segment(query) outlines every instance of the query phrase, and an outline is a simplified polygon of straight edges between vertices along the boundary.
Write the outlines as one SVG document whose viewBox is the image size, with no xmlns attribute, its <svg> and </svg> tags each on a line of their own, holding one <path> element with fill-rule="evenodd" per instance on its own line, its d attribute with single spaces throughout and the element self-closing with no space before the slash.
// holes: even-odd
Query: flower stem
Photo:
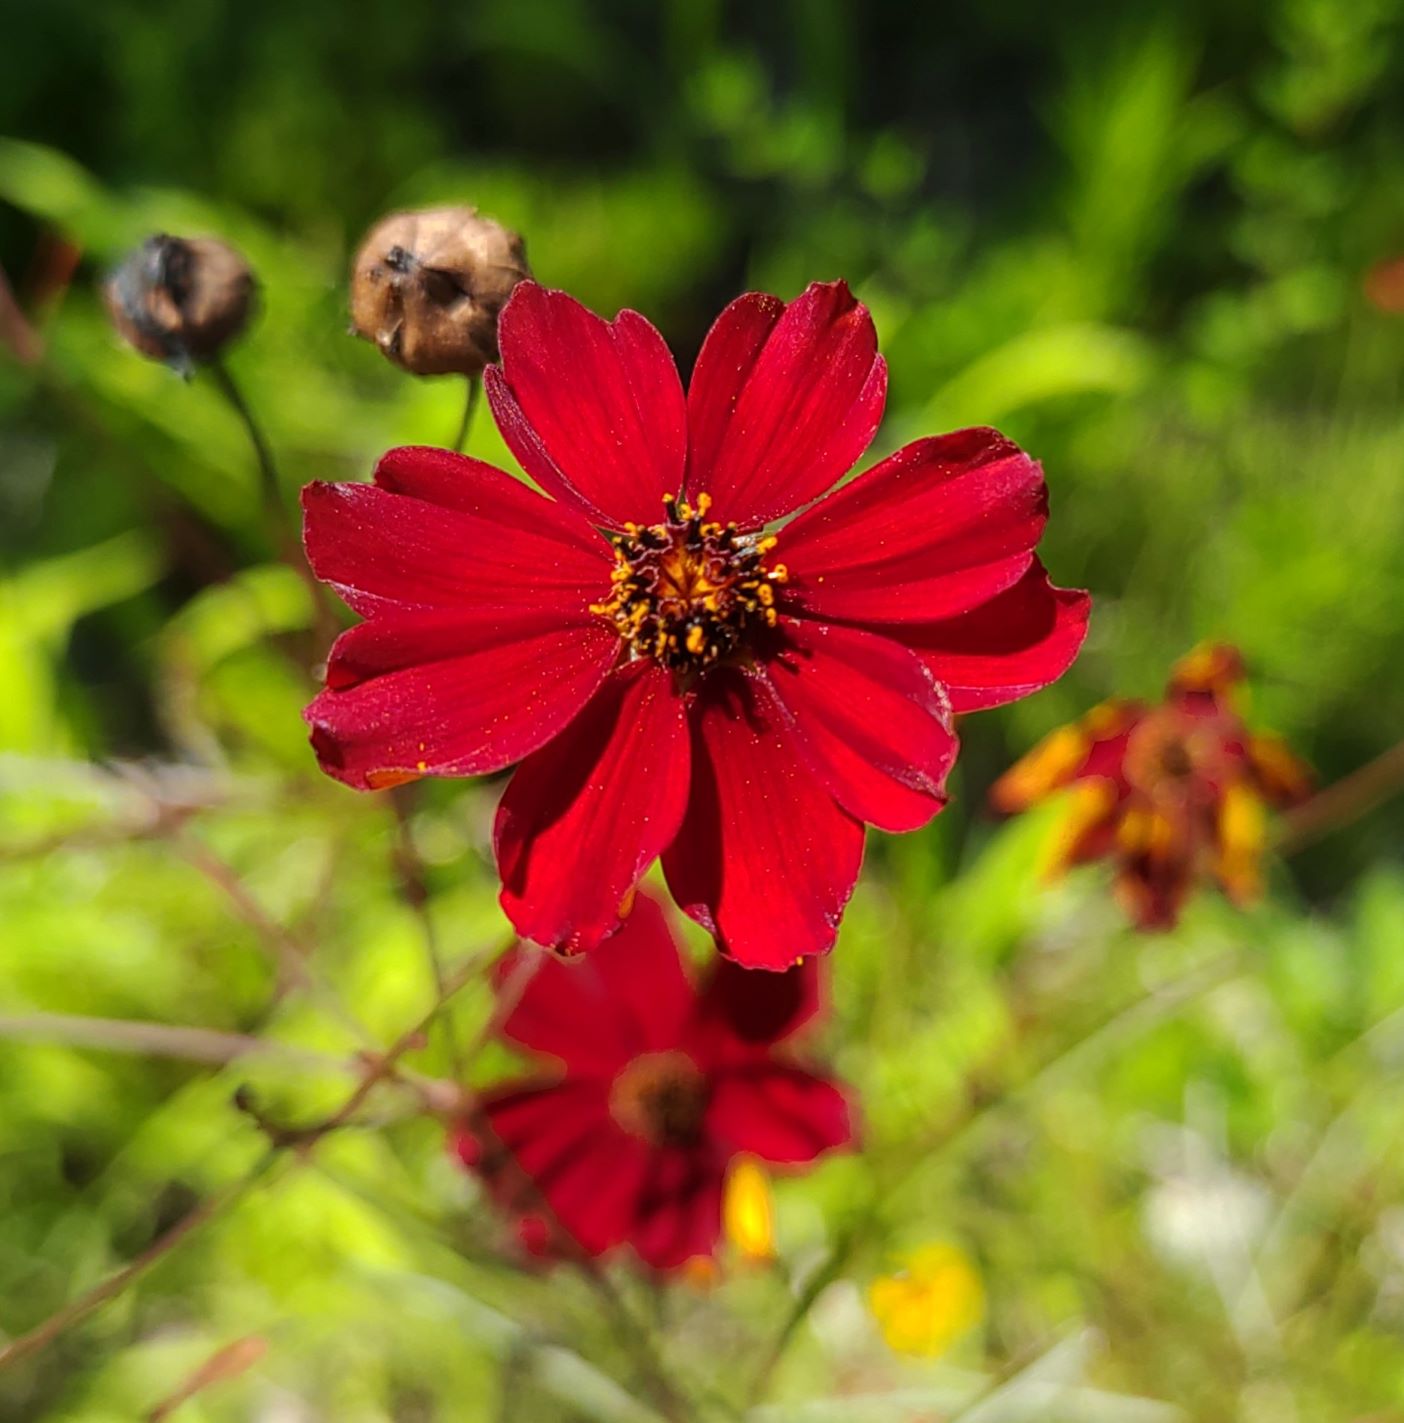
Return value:
<svg viewBox="0 0 1404 1423">
<path fill-rule="evenodd" d="M 328 645 L 336 633 L 338 618 L 322 584 L 315 578 L 302 553 L 299 531 L 291 520 L 282 494 L 281 483 L 271 446 L 250 404 L 225 364 L 214 358 L 207 367 L 217 389 L 245 429 L 254 454 L 259 473 L 260 502 L 267 535 L 277 553 L 302 579 L 311 597 L 314 617 L 314 632 L 319 649 Z"/>
<path fill-rule="evenodd" d="M 278 1153 L 270 1149 L 245 1177 L 223 1191 L 210 1196 L 178 1221 L 129 1263 L 27 1333 L 11 1340 L 0 1352 L 0 1372 L 41 1351 L 64 1333 L 121 1293 L 133 1282 L 205 1225 L 242 1199 L 263 1178 L 278 1159 Z"/>
<path fill-rule="evenodd" d="M 1327 787 L 1282 817 L 1277 844 L 1279 854 L 1292 855 L 1335 830 L 1351 824 L 1404 787 L 1404 742 L 1400 742 L 1363 766 Z"/>
<path fill-rule="evenodd" d="M 402 900 L 418 922 L 427 962 L 436 992 L 443 997 L 445 989 L 445 973 L 438 933 L 430 910 L 426 868 L 415 838 L 413 816 L 417 787 L 411 784 L 391 789 L 388 794 L 395 825 L 395 838 L 392 845 L 392 865 Z M 464 1075 L 464 1063 L 450 1016 L 441 1017 L 440 1023 L 453 1072 L 460 1080 Z"/>
<path fill-rule="evenodd" d="M 463 411 L 458 430 L 451 447 L 455 452 L 462 453 L 466 446 L 479 402 L 482 385 L 480 375 L 467 376 L 467 389 Z"/>
<path fill-rule="evenodd" d="M 45 1012 L 23 1014 L 0 1015 L 0 1039 L 60 1043 L 76 1048 L 172 1058 L 222 1066 L 241 1060 L 259 1058 L 281 1060 L 304 1071 L 329 1070 L 356 1072 L 356 1062 L 292 1045 L 248 1035 L 194 1026 Z"/>
<path fill-rule="evenodd" d="M 807 1281 L 760 1358 L 747 1394 L 752 1408 L 766 1396 L 772 1378 L 796 1334 L 828 1286 L 840 1277 L 893 1195 L 928 1162 L 960 1145 L 987 1119 L 1015 1103 L 1030 1099 L 1065 1075 L 1102 1058 L 1108 1049 L 1166 1020 L 1183 1006 L 1223 983 L 1242 970 L 1241 957 L 1231 951 L 1207 960 L 1180 978 L 1147 991 L 1111 1013 L 1070 1044 L 1056 1046 L 1049 1055 L 1024 1066 L 1019 1061 L 1018 1038 L 999 1047 L 989 1082 L 979 1070 L 967 1078 L 965 1090 L 947 1115 L 915 1141 L 900 1141 L 900 1156 L 874 1151 L 871 1157 L 875 1188 Z M 1033 1025 L 1025 1023 L 1021 1036 Z"/>
<path fill-rule="evenodd" d="M 321 1138 L 347 1125 L 378 1085 L 395 1077 L 399 1060 L 407 1053 L 422 1046 L 427 1030 L 452 996 L 483 971 L 497 953 L 496 949 L 472 954 L 447 975 L 443 992 L 424 1016 L 405 1031 L 382 1054 L 366 1055 L 357 1085 L 332 1115 L 299 1133 L 289 1135 L 286 1143 L 271 1145 L 250 1172 L 230 1186 L 201 1202 L 130 1262 L 24 1335 L 18 1336 L 0 1348 L 0 1372 L 42 1350 L 109 1301 L 123 1293 L 127 1287 L 212 1220 L 243 1199 L 284 1157 L 283 1145 L 297 1145 L 294 1165 L 305 1164 Z"/>
<path fill-rule="evenodd" d="M 260 494 L 265 516 L 272 531 L 284 536 L 286 514 L 282 499 L 279 476 L 269 443 L 247 400 L 224 363 L 216 358 L 209 363 L 208 368 L 217 388 L 245 428 L 255 455 L 260 477 Z"/>
</svg>

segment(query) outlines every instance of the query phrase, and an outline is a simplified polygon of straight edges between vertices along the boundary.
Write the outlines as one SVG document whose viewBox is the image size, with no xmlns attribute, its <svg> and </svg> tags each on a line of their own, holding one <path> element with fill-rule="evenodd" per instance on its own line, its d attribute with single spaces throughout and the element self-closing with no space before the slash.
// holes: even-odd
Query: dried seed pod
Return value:
<svg viewBox="0 0 1404 1423">
<path fill-rule="evenodd" d="M 394 213 L 373 226 L 355 258 L 350 303 L 354 333 L 377 344 L 388 360 L 418 375 L 453 373 L 475 375 L 497 357 L 497 324 L 499 313 L 518 282 L 530 276 L 522 237 L 466 205 Z"/>
<path fill-rule="evenodd" d="M 1395 256 L 1377 263 L 1369 269 L 1365 276 L 1363 285 L 1366 298 L 1378 311 L 1390 315 L 1404 315 L 1404 256 Z"/>
<path fill-rule="evenodd" d="M 212 359 L 244 329 L 253 308 L 257 284 L 242 254 L 220 239 L 206 237 L 189 239 L 160 234 L 150 237 L 118 266 L 105 285 L 104 294 L 110 316 L 119 334 L 140 353 L 187 373 L 195 364 Z"/>
</svg>

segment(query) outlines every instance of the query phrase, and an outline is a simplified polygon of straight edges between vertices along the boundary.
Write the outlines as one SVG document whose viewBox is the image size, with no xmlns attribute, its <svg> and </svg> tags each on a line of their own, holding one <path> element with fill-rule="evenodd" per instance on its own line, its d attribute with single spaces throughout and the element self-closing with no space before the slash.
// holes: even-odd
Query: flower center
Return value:
<svg viewBox="0 0 1404 1423">
<path fill-rule="evenodd" d="M 1128 743 L 1125 764 L 1126 775 L 1133 785 L 1151 796 L 1178 799 L 1194 791 L 1198 782 L 1206 778 L 1212 779 L 1218 767 L 1217 724 L 1203 718 L 1189 718 L 1170 711 L 1162 710 L 1149 716 L 1133 732 Z"/>
<path fill-rule="evenodd" d="M 707 1099 L 707 1080 L 692 1059 L 678 1050 L 645 1054 L 633 1060 L 616 1077 L 610 1089 L 609 1108 L 616 1122 L 627 1132 L 655 1146 L 688 1146 L 699 1140 Z"/>
<path fill-rule="evenodd" d="M 706 521 L 711 497 L 702 493 L 694 506 L 664 495 L 665 520 L 645 527 L 627 523 L 623 533 L 613 536 L 616 560 L 609 599 L 591 606 L 591 611 L 610 621 L 635 658 L 649 657 L 678 672 L 696 672 L 737 653 L 750 627 L 776 625 L 776 586 L 786 583 L 789 574 L 782 563 L 767 568 L 763 558 L 775 547 L 776 538 L 739 534 L 736 525 Z"/>
</svg>

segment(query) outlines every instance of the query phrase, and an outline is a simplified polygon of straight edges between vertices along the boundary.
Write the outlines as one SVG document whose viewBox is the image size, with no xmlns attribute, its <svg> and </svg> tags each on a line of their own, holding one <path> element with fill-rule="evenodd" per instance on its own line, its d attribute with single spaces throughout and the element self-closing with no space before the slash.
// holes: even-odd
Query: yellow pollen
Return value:
<svg viewBox="0 0 1404 1423">
<path fill-rule="evenodd" d="M 591 612 L 608 620 L 634 657 L 649 657 L 686 676 L 699 672 L 716 662 L 748 655 L 747 642 L 753 632 L 777 626 L 781 608 L 776 588 L 789 578 L 784 565 L 767 567 L 763 557 L 778 545 L 776 537 L 740 533 L 735 525 L 703 521 L 713 502 L 707 493 L 698 493 L 694 503 L 664 496 L 664 522 L 646 526 L 627 524 L 621 534 L 613 535 L 615 558 L 609 595 L 589 607 Z"/>
</svg>

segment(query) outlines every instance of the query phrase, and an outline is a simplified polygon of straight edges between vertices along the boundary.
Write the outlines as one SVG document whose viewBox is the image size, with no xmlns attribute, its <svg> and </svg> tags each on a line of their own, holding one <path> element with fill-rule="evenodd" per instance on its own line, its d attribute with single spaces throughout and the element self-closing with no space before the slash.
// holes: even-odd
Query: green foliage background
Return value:
<svg viewBox="0 0 1404 1423">
<path fill-rule="evenodd" d="M 243 1083 L 279 1118 L 310 1120 L 344 1096 L 357 1041 L 327 999 L 388 1044 L 432 1002 L 418 923 L 396 888 L 389 802 L 352 796 L 317 775 L 298 719 L 309 599 L 293 572 L 269 560 L 245 435 L 206 381 L 186 383 L 117 346 L 94 294 L 103 268 L 150 230 L 221 232 L 247 252 L 263 283 L 263 317 L 231 361 L 276 446 L 289 500 L 309 478 L 360 478 L 388 445 L 450 438 L 462 397 L 454 381 L 409 381 L 345 334 L 344 271 L 361 230 L 390 206 L 466 198 L 525 233 L 536 274 L 601 310 L 642 309 L 688 363 L 719 306 L 747 286 L 792 295 L 810 279 L 846 276 L 874 311 L 893 380 L 880 449 L 960 424 L 997 423 L 1044 460 L 1054 502 L 1045 555 L 1059 582 L 1094 590 L 1093 633 L 1074 671 L 1028 703 L 966 721 L 954 806 L 923 834 L 874 843 L 839 945 L 828 1047 L 864 1096 L 869 1151 L 780 1188 L 781 1269 L 728 1274 L 713 1292 L 621 1282 L 691 1392 L 740 1400 L 793 1295 L 837 1241 L 855 1245 L 788 1352 L 759 1421 L 888 1418 L 1324 1421 L 1404 1419 L 1403 891 L 1398 800 L 1273 867 L 1269 902 L 1246 916 L 1204 899 L 1173 935 L 1142 939 L 1122 928 L 1096 872 L 1041 889 L 1034 870 L 1046 817 L 996 827 L 981 811 L 990 779 L 1042 732 L 1111 693 L 1154 694 L 1174 658 L 1204 636 L 1238 642 L 1255 672 L 1254 718 L 1285 733 L 1330 783 L 1392 745 L 1404 720 L 1404 324 L 1364 300 L 1363 273 L 1404 248 L 1404 2 L 1343 0 L 944 7 L 833 0 L 389 4 L 0 2 L 0 262 L 25 299 L 60 233 L 84 254 L 72 288 L 34 316 L 48 347 L 39 366 L 0 356 L 0 1008 L 202 1024 L 332 1056 L 247 1058 L 223 1069 L 0 1038 L 0 1337 L 22 1333 L 134 1255 L 195 1202 L 250 1170 L 263 1139 L 230 1098 Z M 384 1129 L 342 1132 L 270 1175 L 133 1290 L 0 1381 L 0 1419 L 106 1423 L 142 1417 L 213 1349 L 252 1333 L 270 1342 L 264 1362 L 183 1408 L 189 1421 L 648 1419 L 628 1353 L 578 1281 L 503 1271 L 496 1223 L 444 1156 L 441 1130 L 387 1094 Z M 861 1303 L 867 1279 L 930 1238 L 959 1240 L 986 1278 L 988 1319 L 943 1362 L 914 1364 L 887 1355 Z M 455 959 L 503 940 L 486 843 L 494 786 L 430 786 L 413 808 L 441 942 Z M 213 856 L 310 959 L 320 994 L 290 983 L 209 871 Z M 450 1015 L 461 1037 L 484 1019 L 485 993 L 467 989 Z M 472 452 L 511 463 L 486 418 Z M 439 1034 L 414 1065 L 449 1070 Z"/>
</svg>

